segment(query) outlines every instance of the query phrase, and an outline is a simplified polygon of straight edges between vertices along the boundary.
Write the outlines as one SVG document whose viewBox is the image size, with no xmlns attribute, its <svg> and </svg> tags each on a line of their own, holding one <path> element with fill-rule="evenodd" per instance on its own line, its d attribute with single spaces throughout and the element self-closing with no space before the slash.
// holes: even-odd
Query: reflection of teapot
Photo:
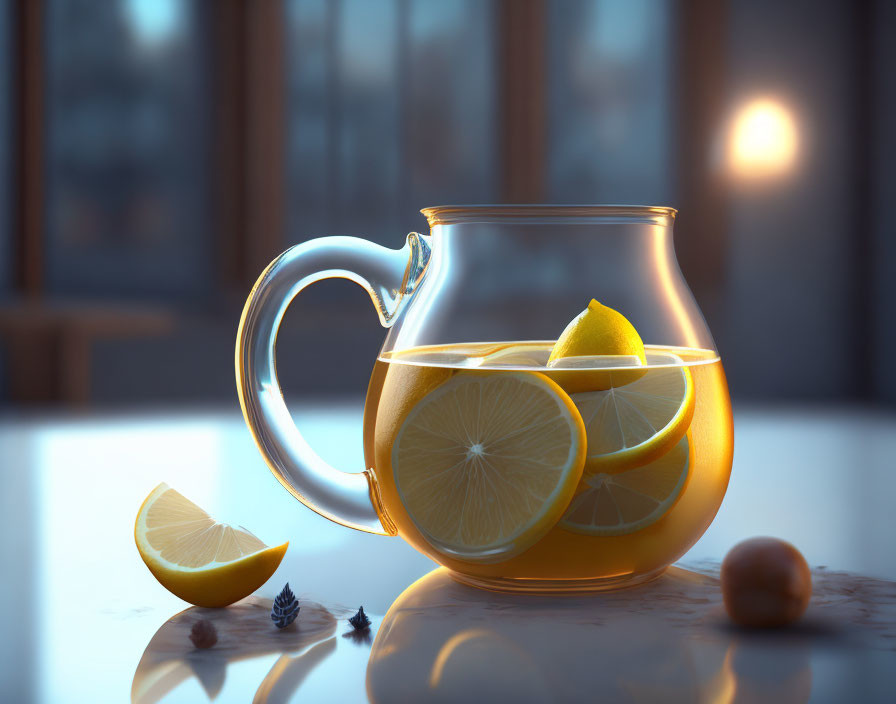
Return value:
<svg viewBox="0 0 896 704">
<path fill-rule="evenodd" d="M 413 583 L 393 604 L 380 627 L 372 649 L 367 672 L 367 693 L 374 702 L 451 701 L 588 701 L 691 702 L 700 700 L 700 690 L 683 632 L 649 614 L 639 612 L 638 601 L 648 601 L 665 578 L 644 589 L 618 594 L 558 598 L 481 592 L 454 582 L 442 568 Z"/>
<path fill-rule="evenodd" d="M 786 647 L 759 640 L 741 637 L 729 649 L 728 661 L 735 686 L 733 704 L 766 704 L 777 701 L 799 704 L 809 701 L 812 681 L 808 643 L 791 643 Z"/>
<path fill-rule="evenodd" d="M 561 598 L 480 592 L 453 581 L 445 569 L 436 569 L 410 586 L 391 606 L 379 629 L 371 651 L 367 672 L 367 694 L 373 702 L 455 701 L 541 701 L 702 702 L 717 704 L 763 704 L 808 701 L 811 685 L 810 638 L 796 631 L 783 640 L 781 634 L 751 633 L 729 627 L 719 619 L 720 598 L 717 579 L 674 567 L 664 577 L 637 589 L 598 595 Z"/>
<path fill-rule="evenodd" d="M 336 628 L 336 619 L 327 609 L 313 602 L 302 601 L 301 624 L 279 631 L 270 622 L 271 599 L 249 597 L 225 609 L 210 609 L 192 607 L 173 616 L 160 627 L 147 645 L 133 678 L 131 701 L 137 704 L 153 704 L 193 676 L 198 680 L 209 699 L 214 699 L 223 687 L 228 663 L 280 652 L 292 653 L 329 638 L 296 659 L 282 657 L 276 662 L 256 693 L 256 701 L 280 701 L 270 695 L 284 689 L 284 683 L 295 689 L 313 665 L 332 651 L 336 642 L 331 638 Z M 214 625 L 217 641 L 212 648 L 196 649 L 189 637 L 193 624 L 202 619 L 208 619 Z"/>
<path fill-rule="evenodd" d="M 803 704 L 809 701 L 812 682 L 810 639 L 797 633 L 784 634 L 780 632 L 753 632 L 732 628 L 688 641 L 695 663 L 699 663 L 698 672 L 704 701 L 720 704 L 771 704 L 777 702 L 792 704 Z"/>
</svg>

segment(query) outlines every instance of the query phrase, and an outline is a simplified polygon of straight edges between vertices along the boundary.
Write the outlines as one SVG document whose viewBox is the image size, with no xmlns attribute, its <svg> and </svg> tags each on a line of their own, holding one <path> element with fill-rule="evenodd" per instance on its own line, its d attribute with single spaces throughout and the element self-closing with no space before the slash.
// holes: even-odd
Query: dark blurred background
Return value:
<svg viewBox="0 0 896 704">
<path fill-rule="evenodd" d="M 736 398 L 779 402 L 828 401 L 896 405 L 896 367 L 888 358 L 896 343 L 896 225 L 886 209 L 896 200 L 896 1 L 871 0 L 0 0 L 0 399 L 6 405 L 57 404 L 68 406 L 226 401 L 234 404 L 233 345 L 241 305 L 258 273 L 280 250 L 314 236 L 352 233 L 398 248 L 408 230 L 426 230 L 419 207 L 453 202 L 639 203 L 677 206 L 676 243 L 682 267 L 715 336 Z M 383 334 L 363 290 L 341 282 L 323 282 L 301 297 L 287 315 L 278 350 L 282 380 L 287 393 L 361 395 Z"/>
</svg>

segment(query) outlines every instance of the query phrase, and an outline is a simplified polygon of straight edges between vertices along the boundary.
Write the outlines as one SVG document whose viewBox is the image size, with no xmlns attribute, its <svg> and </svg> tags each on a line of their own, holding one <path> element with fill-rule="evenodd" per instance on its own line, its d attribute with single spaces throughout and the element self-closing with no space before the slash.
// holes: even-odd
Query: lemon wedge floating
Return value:
<svg viewBox="0 0 896 704">
<path fill-rule="evenodd" d="M 617 536 L 635 532 L 653 524 L 670 510 L 684 491 L 693 463 L 693 454 L 689 440 L 685 435 L 670 452 L 653 462 L 616 474 L 599 473 L 585 477 L 582 484 L 586 487 L 573 499 L 559 526 L 571 531 L 590 535 Z"/>
<path fill-rule="evenodd" d="M 202 509 L 162 482 L 151 492 L 139 510 L 135 525 L 135 539 L 138 551 L 151 572 L 163 586 L 177 596 L 194 605 L 206 607 L 221 607 L 229 605 L 250 594 L 267 581 L 278 567 L 289 543 L 270 548 L 245 529 L 217 522 Z"/>
<path fill-rule="evenodd" d="M 628 319 L 619 312 L 592 299 L 585 310 L 572 320 L 563 331 L 552 349 L 548 360 L 549 376 L 570 394 L 604 389 L 625 384 L 640 377 L 644 373 L 641 369 L 574 370 L 561 368 L 565 366 L 589 366 L 593 363 L 610 360 L 621 366 L 636 366 L 646 362 L 644 345 L 638 332 Z"/>
<path fill-rule="evenodd" d="M 396 435 L 392 451 L 392 472 L 403 505 L 417 529 L 436 549 L 457 559 L 484 562 L 504 560 L 529 548 L 554 526 L 570 502 L 582 473 L 585 458 L 586 438 L 582 420 L 570 398 L 553 381 L 536 372 L 507 372 L 496 373 L 460 372 L 420 400 L 410 411 Z"/>
<path fill-rule="evenodd" d="M 621 386 L 613 386 L 606 390 L 575 394 L 571 396 L 583 419 L 586 428 L 588 444 L 585 475 L 599 472 L 615 472 L 642 465 L 660 457 L 676 445 L 688 429 L 694 413 L 695 397 L 691 373 L 676 354 L 660 352 L 650 352 L 648 360 L 652 366 L 638 379 Z"/>
</svg>

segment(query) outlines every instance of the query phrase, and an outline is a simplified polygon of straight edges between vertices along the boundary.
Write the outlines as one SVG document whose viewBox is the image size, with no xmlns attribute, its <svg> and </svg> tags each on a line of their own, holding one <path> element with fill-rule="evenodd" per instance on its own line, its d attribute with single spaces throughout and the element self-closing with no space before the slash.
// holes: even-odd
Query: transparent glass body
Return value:
<svg viewBox="0 0 896 704">
<path fill-rule="evenodd" d="M 676 211 L 666 208 L 607 206 L 450 206 L 425 209 L 432 235 L 410 234 L 403 250 L 388 250 L 355 238 L 322 238 L 287 251 L 263 273 L 247 302 L 237 340 L 237 382 L 245 418 L 274 474 L 300 500 L 329 518 L 358 529 L 398 535 L 469 583 L 490 588 L 530 591 L 572 591 L 610 588 L 649 579 L 682 555 L 704 532 L 716 514 L 727 487 L 733 448 L 731 411 L 724 373 L 710 333 L 676 263 L 671 231 Z M 615 381 L 597 395 L 602 399 L 638 379 L 627 391 L 637 406 L 661 380 L 673 379 L 680 399 L 664 400 L 678 419 L 650 437 L 647 445 L 659 447 L 668 435 L 669 443 L 624 470 L 593 470 L 590 455 L 572 482 L 579 481 L 575 493 L 552 499 L 537 521 L 491 550 L 475 552 L 464 537 L 457 545 L 434 539 L 428 523 L 428 507 L 401 486 L 407 473 L 400 447 L 403 429 L 452 384 L 465 383 L 471 374 L 499 385 L 512 378 L 533 384 L 584 420 L 592 455 L 601 423 L 585 410 L 591 399 L 571 392 L 564 380 L 579 371 L 612 369 Z M 364 412 L 365 472 L 351 475 L 329 467 L 305 444 L 288 415 L 277 384 L 273 350 L 278 326 L 287 305 L 303 286 L 326 276 L 342 276 L 365 286 L 389 332 L 373 369 Z M 576 359 L 575 372 L 549 367 L 546 360 L 561 331 L 593 298 L 621 313 L 632 323 L 646 346 L 646 361 L 596 356 Z M 441 472 L 438 453 L 455 450 L 423 444 L 411 453 L 424 482 L 429 461 L 435 482 L 455 470 Z M 494 516 L 469 516 L 470 509 L 486 514 L 499 509 L 464 500 L 456 509 L 458 525 L 487 524 Z M 494 423 L 513 416 L 525 402 L 488 404 Z M 466 431 L 467 452 L 488 454 L 487 439 Z M 606 481 L 620 501 L 616 509 L 599 506 Z M 452 498 L 446 494 L 439 508 L 450 525 Z M 531 485 L 506 490 L 528 490 L 542 479 L 529 473 L 529 479 L 509 479 Z M 611 527 L 605 517 L 608 509 L 619 514 Z"/>
</svg>

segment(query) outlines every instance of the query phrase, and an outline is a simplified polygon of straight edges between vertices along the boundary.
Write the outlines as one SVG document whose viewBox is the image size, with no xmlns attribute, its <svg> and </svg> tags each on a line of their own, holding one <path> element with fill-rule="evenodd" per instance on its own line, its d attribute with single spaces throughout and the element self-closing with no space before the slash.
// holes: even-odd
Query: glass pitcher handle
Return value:
<svg viewBox="0 0 896 704">
<path fill-rule="evenodd" d="M 260 451 L 272 472 L 290 493 L 311 509 L 335 522 L 363 531 L 382 534 L 396 534 L 388 519 L 382 520 L 374 477 L 369 470 L 358 473 L 343 472 L 326 463 L 307 443 L 297 429 L 285 404 L 276 370 L 275 347 L 278 330 L 287 307 L 299 292 L 311 283 L 327 278 L 346 278 L 362 286 L 370 295 L 383 326 L 390 327 L 423 276 L 430 252 L 429 237 L 411 232 L 403 249 L 392 250 L 356 237 L 328 237 L 311 240 L 285 251 L 265 269 L 251 291 L 241 316 L 236 343 L 236 379 L 243 415 Z"/>
</svg>

